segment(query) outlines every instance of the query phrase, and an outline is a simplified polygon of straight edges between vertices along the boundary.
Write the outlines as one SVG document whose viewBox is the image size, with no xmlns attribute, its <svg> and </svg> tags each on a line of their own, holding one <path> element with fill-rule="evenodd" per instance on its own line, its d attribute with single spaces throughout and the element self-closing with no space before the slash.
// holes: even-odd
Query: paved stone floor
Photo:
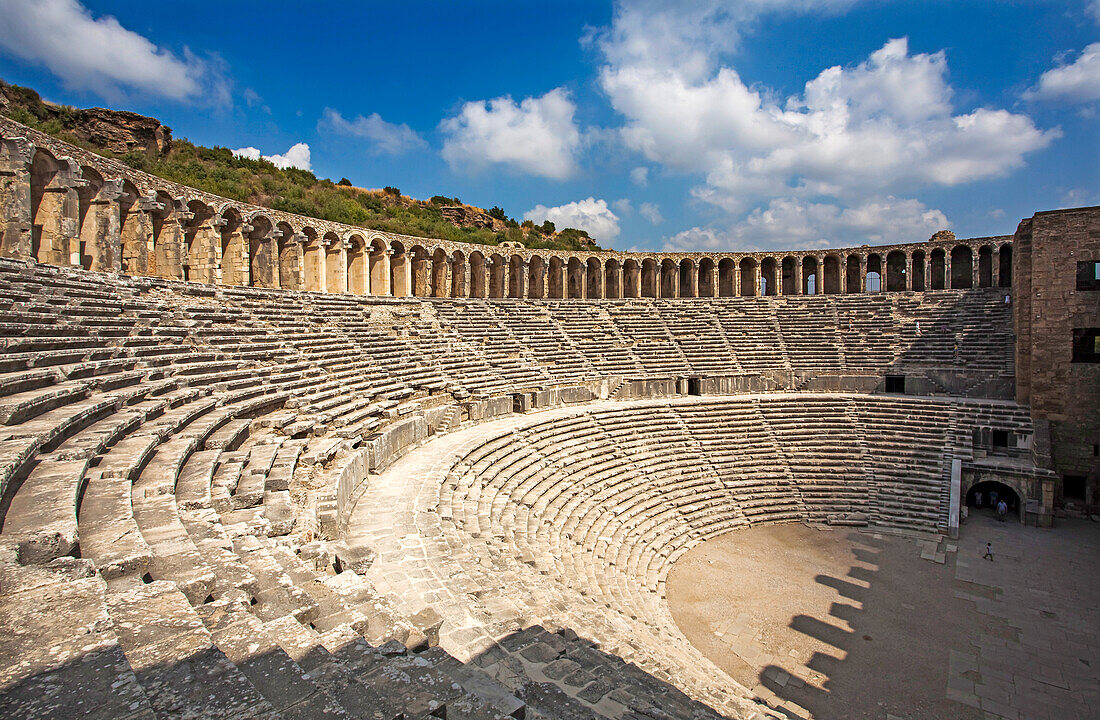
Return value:
<svg viewBox="0 0 1100 720">
<path fill-rule="evenodd" d="M 667 590 L 674 619 L 693 644 L 737 681 L 787 710 L 791 716 L 834 720 L 862 718 L 885 720 L 997 719 L 1088 720 L 1100 717 L 1100 575 L 1100 523 L 1064 519 L 1055 530 L 1032 529 L 977 513 L 963 525 L 960 541 L 935 544 L 917 539 L 841 530 L 818 530 L 796 525 L 764 526 L 715 538 L 682 557 L 669 575 Z M 989 541 L 994 560 L 982 559 Z"/>
</svg>

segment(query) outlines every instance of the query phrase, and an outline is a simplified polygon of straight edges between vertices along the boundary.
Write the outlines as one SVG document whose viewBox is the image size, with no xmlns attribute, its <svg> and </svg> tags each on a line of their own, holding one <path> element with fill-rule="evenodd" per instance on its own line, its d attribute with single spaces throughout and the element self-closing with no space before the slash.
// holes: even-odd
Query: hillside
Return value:
<svg viewBox="0 0 1100 720">
<path fill-rule="evenodd" d="M 408 235 L 493 245 L 506 241 L 521 242 L 525 247 L 569 250 L 600 249 L 585 231 L 568 228 L 557 230 L 550 222 L 538 227 L 529 221 L 520 224 L 498 207 L 487 210 L 462 203 L 457 199 L 437 195 L 428 200 L 416 200 L 391 187 L 375 190 L 354 187 L 344 178 L 338 183 L 295 168 L 278 169 L 269 161 L 237 157 L 226 147 L 206 147 L 171 137 L 172 130 L 155 119 L 130 112 L 99 108 L 79 109 L 44 102 L 33 89 L 10 85 L 0 80 L 0 114 L 53 136 L 163 178 L 235 200 L 335 222 Z"/>
</svg>

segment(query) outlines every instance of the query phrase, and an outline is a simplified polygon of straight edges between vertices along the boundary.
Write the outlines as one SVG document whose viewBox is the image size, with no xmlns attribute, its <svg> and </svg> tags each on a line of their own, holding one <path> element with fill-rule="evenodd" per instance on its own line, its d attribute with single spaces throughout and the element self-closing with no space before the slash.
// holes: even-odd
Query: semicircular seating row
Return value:
<svg viewBox="0 0 1100 720">
<path fill-rule="evenodd" d="M 867 395 L 777 394 L 716 399 L 629 403 L 623 407 L 555 413 L 550 420 L 535 417 L 501 433 L 479 434 L 454 449 L 452 459 L 437 461 L 431 475 L 411 478 L 395 492 L 382 482 L 383 499 L 368 492 L 360 502 L 370 508 L 392 508 L 393 518 L 375 517 L 373 540 L 379 555 L 367 576 L 381 587 L 420 588 L 401 599 L 410 610 L 431 599 L 446 619 L 440 644 L 461 658 L 513 631 L 516 622 L 570 628 L 655 674 L 671 676 L 693 697 L 721 709 L 742 691 L 715 681 L 724 676 L 694 650 L 679 631 L 664 601 L 664 578 L 678 557 L 709 537 L 763 523 L 799 521 L 821 524 L 868 525 L 877 529 L 935 533 L 946 529 L 951 457 L 964 454 L 977 406 L 1026 431 L 1030 425 L 1015 405 Z M 423 551 L 409 552 L 411 536 L 417 536 Z M 500 659 L 490 655 L 490 672 Z"/>
<path fill-rule="evenodd" d="M 573 362 L 547 361 L 549 348 L 503 330 L 513 304 L 429 302 L 230 288 L 115 276 L 0 260 L 0 484 L 4 581 L 0 588 L 6 626 L 26 628 L 7 641 L 0 704 L 50 714 L 9 686 L 22 681 L 28 697 L 66 687 L 45 679 L 31 691 L 27 681 L 72 662 L 72 638 L 94 631 L 112 662 L 103 677 L 137 673 L 133 693 L 160 715 L 163 708 L 207 703 L 200 687 L 187 692 L 155 675 L 193 662 L 228 674 L 225 711 L 265 714 L 288 700 L 266 682 L 257 653 L 305 669 L 318 656 L 341 671 L 307 693 L 321 704 L 357 694 L 386 705 L 350 667 L 381 656 L 362 639 L 377 643 L 393 638 L 417 647 L 435 631 L 431 619 L 402 617 L 393 607 L 398 601 L 345 572 L 336 574 L 325 548 L 308 540 L 315 531 L 314 497 L 332 488 L 330 459 L 414 404 L 431 406 L 471 392 L 507 392 L 518 386 L 545 385 L 578 371 L 599 375 L 598 353 L 556 337 L 553 351 Z M 430 682 L 402 701 L 408 707 L 479 702 L 466 691 L 432 691 Z M 495 318 L 486 328 L 464 327 L 456 316 Z M 521 306 L 567 316 L 564 305 L 527 303 Z M 53 645 L 36 634 L 56 612 Z M 385 666 L 413 672 L 400 654 Z M 969 296 L 950 292 L 943 297 L 958 305 Z M 633 356 L 636 368 L 648 368 L 639 349 Z M 642 303 L 635 312 L 645 317 L 656 305 Z M 484 330 L 506 344 L 475 336 Z M 974 309 L 993 308 L 978 297 Z"/>
</svg>

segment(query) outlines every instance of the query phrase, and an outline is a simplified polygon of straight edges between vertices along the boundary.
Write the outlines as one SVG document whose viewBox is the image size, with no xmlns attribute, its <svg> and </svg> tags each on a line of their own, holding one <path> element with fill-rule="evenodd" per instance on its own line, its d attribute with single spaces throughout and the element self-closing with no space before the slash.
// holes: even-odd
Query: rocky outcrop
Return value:
<svg viewBox="0 0 1100 720">
<path fill-rule="evenodd" d="M 123 155 L 135 149 L 158 155 L 166 154 L 171 146 L 171 129 L 154 118 L 127 111 L 118 111 L 101 108 L 78 109 L 45 102 L 32 90 L 0 83 L 0 113 L 11 116 L 13 112 L 21 109 L 43 122 L 58 121 L 65 133 L 95 147 L 104 148 L 117 155 Z"/>
<path fill-rule="evenodd" d="M 462 205 L 441 207 L 440 211 L 444 219 L 460 227 L 466 227 L 491 230 L 495 231 L 504 229 L 504 223 L 473 207 Z"/>
</svg>

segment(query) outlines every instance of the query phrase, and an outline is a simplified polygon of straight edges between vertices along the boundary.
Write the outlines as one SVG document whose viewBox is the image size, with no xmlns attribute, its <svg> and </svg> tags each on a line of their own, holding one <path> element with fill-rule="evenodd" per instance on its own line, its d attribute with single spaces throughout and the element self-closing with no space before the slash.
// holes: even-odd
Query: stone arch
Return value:
<svg viewBox="0 0 1100 720">
<path fill-rule="evenodd" d="M 741 291 L 740 293 L 742 297 L 756 297 L 758 289 L 755 279 L 757 267 L 756 259 L 749 257 L 741 258 L 739 265 Z"/>
<path fill-rule="evenodd" d="M 505 296 L 505 259 L 498 253 L 493 253 L 489 259 L 489 298 L 501 298 Z"/>
<path fill-rule="evenodd" d="M 966 245 L 957 245 L 951 251 L 951 289 L 968 289 L 972 287 L 973 255 L 971 248 Z"/>
<path fill-rule="evenodd" d="M 609 299 L 618 299 L 621 294 L 620 290 L 621 286 L 622 272 L 621 266 L 618 260 L 614 258 L 609 258 L 604 265 L 604 276 L 605 296 Z"/>
<path fill-rule="evenodd" d="M 641 268 L 641 276 L 640 291 L 642 297 L 649 297 L 653 298 L 657 297 L 658 283 L 658 270 L 656 260 L 652 258 L 646 258 L 642 261 Z"/>
<path fill-rule="evenodd" d="M 924 291 L 926 287 L 925 265 L 926 255 L 923 250 L 915 250 L 912 254 L 912 267 L 911 290 L 916 291 Z"/>
<path fill-rule="evenodd" d="M 661 262 L 660 269 L 660 298 L 672 298 L 676 297 L 676 285 L 678 277 L 678 267 L 674 260 L 667 258 Z"/>
<path fill-rule="evenodd" d="M 250 284 L 257 287 L 272 288 L 277 287 L 275 271 L 275 257 L 276 253 L 274 247 L 275 240 L 273 236 L 274 226 L 270 218 L 262 214 L 256 214 L 248 220 L 247 227 L 248 256 L 250 260 L 250 269 L 249 276 Z"/>
<path fill-rule="evenodd" d="M 383 237 L 375 236 L 370 241 L 368 258 L 369 280 L 369 288 L 371 296 L 390 296 L 390 280 L 388 248 Z"/>
<path fill-rule="evenodd" d="M 936 248 L 932 250 L 930 257 L 930 269 L 929 288 L 933 290 L 942 290 L 947 287 L 946 280 L 946 254 L 944 248 Z"/>
<path fill-rule="evenodd" d="M 761 261 L 760 268 L 761 277 L 760 284 L 763 296 L 773 296 L 777 295 L 779 291 L 778 278 L 778 270 L 775 258 L 771 257 L 766 257 Z"/>
<path fill-rule="evenodd" d="M 395 297 L 406 297 L 411 296 L 409 259 L 404 244 L 394 239 L 390 244 L 390 279 L 391 295 Z"/>
<path fill-rule="evenodd" d="M 797 295 L 800 291 L 797 268 L 797 261 L 795 257 L 788 255 L 783 258 L 781 262 L 782 284 L 781 295 Z"/>
<path fill-rule="evenodd" d="M 692 259 L 684 258 L 679 262 L 678 273 L 678 287 L 679 291 L 678 296 L 682 298 L 690 298 L 695 296 L 696 285 L 695 268 L 695 263 Z"/>
<path fill-rule="evenodd" d="M 149 274 L 149 259 L 153 233 L 151 211 L 154 204 L 143 195 L 138 187 L 128 180 L 124 180 L 120 200 L 121 254 L 121 273 L 133 276 Z M 228 221 L 222 228 L 222 285 L 242 284 L 246 260 L 246 242 L 242 230 L 243 220 L 233 209 L 228 217 L 223 211 L 222 217 Z M 225 257 L 228 248 L 230 259 L 228 276 Z"/>
<path fill-rule="evenodd" d="M 881 257 L 877 254 L 873 253 L 868 255 L 865 285 L 866 292 L 880 292 L 884 289 L 882 279 L 882 267 Z"/>
<path fill-rule="evenodd" d="M 825 294 L 835 294 L 840 293 L 841 288 L 840 269 L 840 257 L 834 254 L 827 254 L 824 258 L 822 272 L 822 289 Z"/>
<path fill-rule="evenodd" d="M 430 297 L 443 298 L 450 296 L 448 285 L 448 271 L 450 267 L 449 259 L 446 251 L 442 248 L 438 248 L 432 253 L 431 260 L 431 270 Z"/>
<path fill-rule="evenodd" d="M 565 295 L 565 284 L 563 280 L 566 264 L 560 257 L 554 256 L 550 258 L 548 265 L 548 280 L 547 297 L 554 299 L 562 299 Z"/>
<path fill-rule="evenodd" d="M 992 247 L 988 245 L 984 245 L 979 248 L 978 255 L 978 288 L 984 288 L 993 287 L 993 254 Z"/>
<path fill-rule="evenodd" d="M 1027 496 L 1027 489 L 1023 481 L 1011 477 L 1003 476 L 995 480 L 982 480 L 971 476 L 962 491 L 966 506 L 979 510 L 986 510 L 995 511 L 991 503 L 991 492 L 996 492 L 998 501 L 1003 498 L 1008 506 L 1008 513 L 1010 517 L 1014 515 L 1022 522 L 1024 517 L 1025 507 L 1024 500 Z M 982 502 L 979 507 L 976 501 L 976 496 L 978 492 L 982 493 Z"/>
<path fill-rule="evenodd" d="M 545 281 L 546 277 L 546 263 L 542 257 L 538 255 L 533 255 L 528 262 L 528 286 L 527 297 L 534 299 L 543 299 L 546 295 Z"/>
<path fill-rule="evenodd" d="M 288 222 L 283 221 L 276 224 L 276 228 L 281 234 L 277 239 L 279 279 L 279 284 L 281 288 L 294 291 L 301 290 L 301 284 L 299 256 L 301 245 L 299 241 L 299 236 Z"/>
<path fill-rule="evenodd" d="M 183 233 L 176 202 L 165 190 L 161 189 L 154 194 L 155 204 L 152 215 L 153 232 L 149 268 L 151 274 L 166 279 L 182 279 L 181 255 L 183 246 Z"/>
<path fill-rule="evenodd" d="M 470 298 L 482 298 L 486 297 L 486 260 L 483 254 L 479 251 L 475 251 L 470 254 Z"/>
<path fill-rule="evenodd" d="M 582 298 L 584 294 L 585 284 L 585 265 L 578 257 L 570 257 L 568 262 L 567 271 L 567 294 L 570 299 Z"/>
<path fill-rule="evenodd" d="M 802 295 L 813 295 L 821 293 L 821 288 L 820 273 L 817 258 L 813 256 L 804 256 L 802 260 Z"/>
<path fill-rule="evenodd" d="M 736 266 L 733 259 L 727 257 L 719 260 L 718 265 L 718 271 L 719 277 L 718 288 L 720 297 L 734 297 L 736 294 Z"/>
<path fill-rule="evenodd" d="M 860 257 L 855 254 L 850 254 L 846 259 L 845 277 L 846 289 L 846 293 L 860 293 L 864 291 L 861 274 L 861 266 Z"/>
<path fill-rule="evenodd" d="M 217 234 L 214 224 L 215 213 L 213 208 L 202 201 L 194 199 L 187 202 L 186 206 L 191 218 L 184 229 L 185 247 L 182 260 L 184 280 L 211 283 L 215 281 L 214 275 Z M 117 252 L 121 253 L 120 244 Z"/>
<path fill-rule="evenodd" d="M 79 167 L 66 158 L 58 159 L 42 148 L 35 148 L 30 169 L 31 218 L 32 226 L 30 255 L 37 262 L 63 266 L 71 264 L 74 252 L 79 252 L 78 237 L 80 202 L 74 187 L 80 184 L 76 175 Z M 81 264 L 78 257 L 75 264 Z"/>
<path fill-rule="evenodd" d="M 468 288 L 467 285 L 467 275 L 466 271 L 467 263 L 466 257 L 462 251 L 457 250 L 452 253 L 451 270 L 451 281 L 450 296 L 454 298 L 460 298 L 467 297 Z"/>
<path fill-rule="evenodd" d="M 508 276 L 508 297 L 513 298 L 524 298 L 524 281 L 526 273 L 525 263 L 523 257 L 517 254 L 513 254 L 508 260 L 509 271 Z"/>
<path fill-rule="evenodd" d="M 704 257 L 699 260 L 698 267 L 698 297 L 714 297 L 715 293 L 714 282 L 714 260 L 708 257 Z"/>
<path fill-rule="evenodd" d="M 78 208 L 79 265 L 85 270 L 110 272 L 120 267 L 121 246 L 118 200 L 121 191 L 121 180 L 105 181 L 100 173 L 90 166 L 81 167 L 81 175 L 85 182 L 84 186 L 77 188 Z"/>
<path fill-rule="evenodd" d="M 369 288 L 369 280 L 366 239 L 358 233 L 351 233 L 347 238 L 345 243 L 346 251 L 346 264 L 347 292 L 358 295 L 367 295 Z"/>
<path fill-rule="evenodd" d="M 886 290 L 892 292 L 902 291 L 906 290 L 906 267 L 907 259 L 905 253 L 899 250 L 893 250 L 886 255 Z"/>
<path fill-rule="evenodd" d="M 1005 243 L 1000 246 L 998 254 L 999 271 L 998 278 L 998 286 L 1002 288 L 1012 287 L 1012 283 L 1013 275 L 1012 271 L 1013 263 L 1012 255 L 1013 249 L 1011 243 Z"/>
<path fill-rule="evenodd" d="M 603 297 L 603 292 L 602 283 L 603 279 L 602 264 L 598 258 L 591 257 L 586 262 L 587 297 L 591 299 L 599 299 Z"/>
<path fill-rule="evenodd" d="M 623 297 L 630 298 L 635 298 L 640 297 L 641 281 L 641 267 L 636 259 L 630 258 L 623 263 Z"/>
<path fill-rule="evenodd" d="M 245 229 L 243 219 L 238 211 L 231 206 L 222 210 L 221 218 L 225 222 L 220 228 L 220 257 L 221 285 L 238 285 L 247 284 L 248 250 L 244 233 Z M 125 265 L 127 256 L 127 238 L 126 225 L 124 221 L 123 240 L 123 260 Z"/>
<path fill-rule="evenodd" d="M 341 239 L 336 232 L 329 230 L 322 237 L 324 283 L 321 289 L 333 293 L 346 293 L 345 262 L 342 250 L 343 245 Z"/>
<path fill-rule="evenodd" d="M 408 252 L 408 261 L 410 265 L 410 282 L 409 295 L 417 297 L 426 297 L 430 295 L 429 265 L 429 255 L 426 249 L 420 245 L 413 245 Z"/>
</svg>

